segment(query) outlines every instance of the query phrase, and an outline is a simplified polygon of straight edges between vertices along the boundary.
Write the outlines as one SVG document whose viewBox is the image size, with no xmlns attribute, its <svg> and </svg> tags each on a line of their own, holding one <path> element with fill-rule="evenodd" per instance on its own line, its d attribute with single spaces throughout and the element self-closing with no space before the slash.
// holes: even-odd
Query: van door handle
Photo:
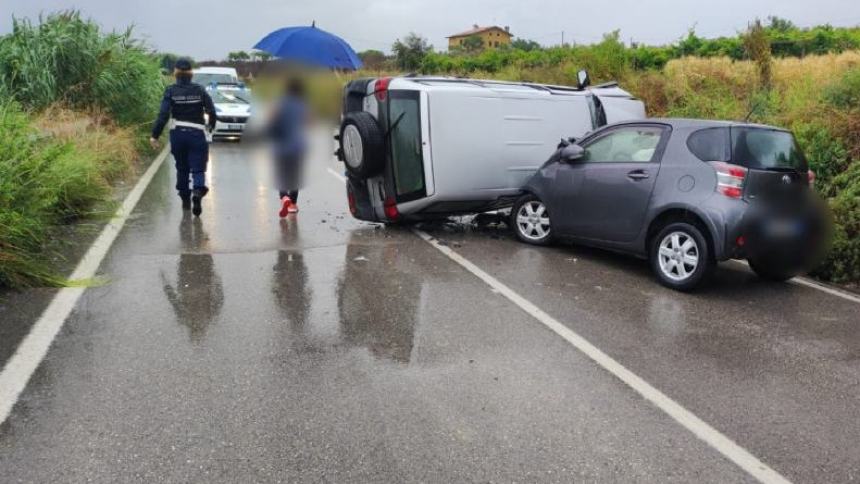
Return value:
<svg viewBox="0 0 860 484">
<path fill-rule="evenodd" d="M 648 173 L 643 170 L 633 170 L 627 174 L 627 177 L 633 180 L 640 180 L 649 178 L 650 176 Z"/>
</svg>

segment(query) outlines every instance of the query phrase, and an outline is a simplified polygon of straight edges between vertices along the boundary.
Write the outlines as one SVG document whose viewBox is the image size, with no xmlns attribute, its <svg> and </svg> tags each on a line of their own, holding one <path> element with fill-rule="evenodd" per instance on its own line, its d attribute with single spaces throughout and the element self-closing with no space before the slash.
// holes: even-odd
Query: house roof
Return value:
<svg viewBox="0 0 860 484">
<path fill-rule="evenodd" d="M 509 31 L 504 28 L 497 26 L 488 26 L 482 27 L 476 26 L 471 29 L 466 31 L 448 36 L 447 38 L 467 37 L 491 30 L 499 30 L 505 33 L 510 36 L 513 36 Z"/>
</svg>

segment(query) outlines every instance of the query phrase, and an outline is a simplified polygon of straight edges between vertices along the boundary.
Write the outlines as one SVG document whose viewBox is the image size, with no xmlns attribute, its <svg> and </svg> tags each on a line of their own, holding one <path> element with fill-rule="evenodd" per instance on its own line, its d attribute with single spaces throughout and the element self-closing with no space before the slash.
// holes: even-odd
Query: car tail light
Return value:
<svg viewBox="0 0 860 484">
<path fill-rule="evenodd" d="M 748 172 L 747 168 L 723 162 L 712 162 L 711 164 L 715 169 L 717 176 L 717 184 L 716 191 L 728 197 L 740 199 L 743 193 L 744 183 Z"/>
<path fill-rule="evenodd" d="M 387 197 L 384 202 L 384 210 L 387 220 L 394 221 L 398 219 L 400 215 L 397 207 L 396 200 L 392 197 Z"/>
<path fill-rule="evenodd" d="M 347 193 L 348 197 L 348 204 L 351 215 L 355 215 L 357 211 L 356 202 L 355 197 L 353 192 L 350 188 Z"/>
<path fill-rule="evenodd" d="M 814 187 L 816 176 L 815 172 L 811 169 L 808 169 L 807 173 L 808 183 L 809 187 L 812 188 Z"/>
<path fill-rule="evenodd" d="M 378 101 L 385 101 L 387 94 L 388 88 L 391 81 L 391 77 L 385 77 L 377 80 L 375 85 L 374 92 L 375 96 Z"/>
</svg>

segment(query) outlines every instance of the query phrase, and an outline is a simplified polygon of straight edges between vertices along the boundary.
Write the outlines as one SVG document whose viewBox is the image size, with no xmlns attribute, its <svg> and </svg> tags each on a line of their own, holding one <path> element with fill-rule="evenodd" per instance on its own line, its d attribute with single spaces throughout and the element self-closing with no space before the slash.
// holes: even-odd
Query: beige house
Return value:
<svg viewBox="0 0 860 484">
<path fill-rule="evenodd" d="M 508 26 L 503 27 L 495 26 L 480 27 L 476 23 L 472 29 L 448 37 L 448 50 L 462 46 L 465 40 L 471 37 L 476 36 L 482 40 L 484 48 L 494 48 L 510 44 L 513 37 Z"/>
</svg>

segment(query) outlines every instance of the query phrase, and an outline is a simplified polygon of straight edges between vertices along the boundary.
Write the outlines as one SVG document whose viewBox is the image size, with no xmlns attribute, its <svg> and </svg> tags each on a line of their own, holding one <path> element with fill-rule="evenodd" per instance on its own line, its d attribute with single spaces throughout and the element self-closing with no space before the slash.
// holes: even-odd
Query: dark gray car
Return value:
<svg viewBox="0 0 860 484">
<path fill-rule="evenodd" d="M 716 262 L 733 258 L 747 259 L 760 276 L 774 280 L 785 280 L 806 269 L 821 246 L 824 220 L 810 188 L 814 176 L 790 132 L 774 127 L 742 123 L 678 119 L 650 119 L 646 121 L 618 123 L 598 130 L 575 142 L 565 142 L 525 185 L 525 193 L 512 208 L 511 223 L 519 240 L 543 246 L 559 238 L 647 257 L 659 281 L 680 291 L 694 288 L 709 274 Z"/>
</svg>

